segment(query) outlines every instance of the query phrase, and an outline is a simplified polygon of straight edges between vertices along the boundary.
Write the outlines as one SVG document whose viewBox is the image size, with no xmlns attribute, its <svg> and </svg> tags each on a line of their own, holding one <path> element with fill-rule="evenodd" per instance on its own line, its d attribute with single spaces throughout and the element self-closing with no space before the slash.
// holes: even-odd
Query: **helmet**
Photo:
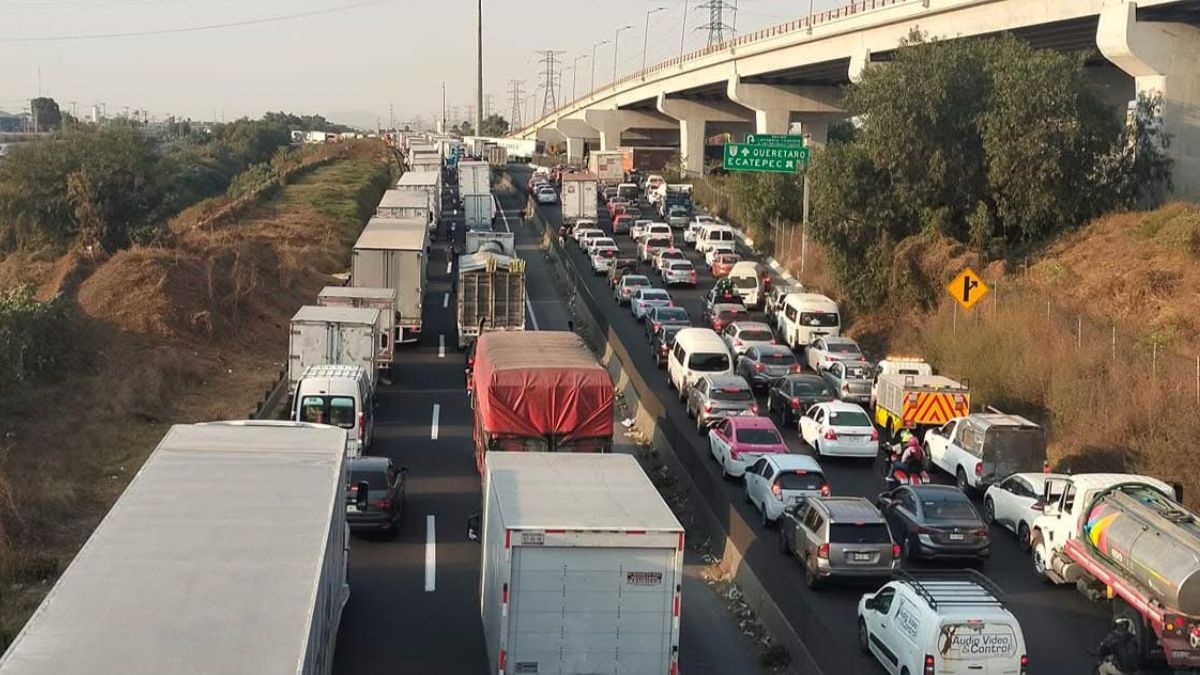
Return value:
<svg viewBox="0 0 1200 675">
<path fill-rule="evenodd" d="M 906 444 L 910 448 L 920 448 L 920 443 L 915 436 L 910 436 Z"/>
<path fill-rule="evenodd" d="M 910 430 L 904 429 L 900 431 L 899 437 L 901 442 L 906 443 L 914 437 Z"/>
<path fill-rule="evenodd" d="M 1122 616 L 1114 619 L 1113 624 L 1114 629 L 1132 632 L 1133 628 L 1133 623 L 1131 619 L 1127 617 Z"/>
</svg>

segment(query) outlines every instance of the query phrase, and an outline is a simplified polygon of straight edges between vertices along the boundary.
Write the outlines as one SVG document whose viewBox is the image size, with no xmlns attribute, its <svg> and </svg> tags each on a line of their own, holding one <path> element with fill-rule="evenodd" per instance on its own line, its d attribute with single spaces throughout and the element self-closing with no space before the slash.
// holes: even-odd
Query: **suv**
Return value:
<svg viewBox="0 0 1200 675">
<path fill-rule="evenodd" d="M 405 495 L 407 467 L 396 467 L 390 458 L 376 456 L 365 456 L 346 460 L 349 481 L 346 492 L 346 520 L 351 532 L 382 532 L 394 535 L 403 514 Z M 359 489 L 367 488 L 366 509 L 360 509 Z"/>
<path fill-rule="evenodd" d="M 755 416 L 758 412 L 758 406 L 751 388 L 744 378 L 736 375 L 703 375 L 687 389 L 685 406 L 688 415 L 695 418 L 697 431 L 700 435 L 706 434 L 710 426 L 719 418 L 742 415 Z"/>
<path fill-rule="evenodd" d="M 785 510 L 779 521 L 779 549 L 781 553 L 795 555 L 803 565 L 807 586 L 814 588 L 832 577 L 888 577 L 900 568 L 900 547 L 892 539 L 886 521 L 880 512 L 869 500 L 859 497 L 824 497 L 806 499 L 798 505 Z"/>
</svg>

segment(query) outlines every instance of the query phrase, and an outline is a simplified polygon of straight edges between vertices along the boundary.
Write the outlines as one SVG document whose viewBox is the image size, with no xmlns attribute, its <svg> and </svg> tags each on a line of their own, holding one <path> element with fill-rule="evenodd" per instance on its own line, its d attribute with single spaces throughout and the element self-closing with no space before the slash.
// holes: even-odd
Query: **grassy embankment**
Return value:
<svg viewBox="0 0 1200 675">
<path fill-rule="evenodd" d="M 332 274 L 346 268 L 350 246 L 392 179 L 386 154 L 378 143 L 312 150 L 307 163 L 281 184 L 266 185 L 239 199 L 219 197 L 191 207 L 172 219 L 169 245 L 137 246 L 96 261 L 75 252 L 54 259 L 25 252 L 0 262 L 0 288 L 18 283 L 33 284 L 42 298 L 60 293 L 73 305 L 72 335 L 78 363 L 53 382 L 29 382 L 0 402 L 7 415 L 0 427 L 0 651 L 12 639 L 171 423 L 246 417 L 281 367 L 286 353 L 288 320 L 298 306 L 310 302 Z"/>
</svg>

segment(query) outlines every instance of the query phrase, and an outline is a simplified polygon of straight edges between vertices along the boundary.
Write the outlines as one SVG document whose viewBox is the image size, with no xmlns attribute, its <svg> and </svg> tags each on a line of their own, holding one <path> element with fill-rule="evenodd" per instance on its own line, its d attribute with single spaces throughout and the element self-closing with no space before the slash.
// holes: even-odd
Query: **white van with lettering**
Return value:
<svg viewBox="0 0 1200 675">
<path fill-rule="evenodd" d="M 813 293 L 794 293 L 786 296 L 782 304 L 776 311 L 776 325 L 781 340 L 794 350 L 798 351 L 805 348 L 820 336 L 840 336 L 840 311 L 836 302 L 824 295 Z"/>
<path fill-rule="evenodd" d="M 1004 604 L 1002 591 L 985 576 L 974 570 L 913 574 L 902 572 L 876 592 L 862 596 L 857 609 L 859 646 L 864 653 L 874 656 L 887 672 L 893 675 L 928 673 L 964 675 L 1027 675 L 1029 661 L 1020 624 Z"/>
</svg>

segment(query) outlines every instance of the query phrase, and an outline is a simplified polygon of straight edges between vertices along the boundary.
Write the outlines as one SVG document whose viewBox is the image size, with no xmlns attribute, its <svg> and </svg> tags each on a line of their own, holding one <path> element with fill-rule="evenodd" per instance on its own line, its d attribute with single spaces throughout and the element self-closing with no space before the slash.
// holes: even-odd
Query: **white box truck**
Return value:
<svg viewBox="0 0 1200 675">
<path fill-rule="evenodd" d="M 671 673 L 677 670 L 684 530 L 633 457 L 622 454 L 514 452 L 488 452 L 483 485 L 481 611 L 491 673 Z"/>
<path fill-rule="evenodd" d="M 245 672 L 329 675 L 341 616 L 349 595 L 347 568 L 349 540 L 346 518 L 345 430 L 301 423 L 262 421 L 175 425 L 169 430 L 0 659 L 1 675 L 119 674 L 124 675 L 204 675 Z"/>
<path fill-rule="evenodd" d="M 464 211 L 465 224 L 468 230 L 474 227 L 483 225 L 492 226 L 496 214 L 494 200 L 491 193 L 483 194 L 461 194 Z"/>
<path fill-rule="evenodd" d="M 607 186 L 614 186 L 624 181 L 624 153 L 620 151 L 593 151 L 589 156 L 588 168 L 590 173 L 594 174 L 601 183 Z"/>
<path fill-rule="evenodd" d="M 442 213 L 442 197 L 443 183 L 440 171 L 410 171 L 402 175 L 394 189 L 420 192 L 427 195 L 430 208 L 433 214 L 434 222 L 440 220 Z"/>
<path fill-rule="evenodd" d="M 396 290 L 391 288 L 378 288 L 343 286 L 325 286 L 318 295 L 317 304 L 321 306 L 334 306 L 375 309 L 379 310 L 379 339 L 378 362 L 383 367 L 389 367 L 394 357 L 394 344 L 396 313 Z"/>
<path fill-rule="evenodd" d="M 428 195 L 422 192 L 404 191 L 397 189 L 386 190 L 376 210 L 376 215 L 383 218 L 408 220 L 413 219 L 419 219 L 425 222 L 427 226 L 434 222 Z"/>
<path fill-rule="evenodd" d="M 439 152 L 435 149 L 431 149 L 427 151 L 419 150 L 410 153 L 411 157 L 409 165 L 409 169 L 416 171 L 440 171 L 443 165 L 443 162 Z"/>
<path fill-rule="evenodd" d="M 598 211 L 597 186 L 597 175 L 587 172 L 564 173 L 561 178 L 560 202 L 563 222 L 572 223 L 582 219 L 596 220 Z"/>
<path fill-rule="evenodd" d="M 490 178 L 491 166 L 485 161 L 461 161 L 458 165 L 459 191 L 460 196 L 490 194 Z"/>
<path fill-rule="evenodd" d="M 416 342 L 421 338 L 423 299 L 426 281 L 428 230 L 420 220 L 397 220 L 374 217 L 368 223 L 353 248 L 351 282 L 354 287 L 393 288 L 396 292 L 396 327 L 394 337 L 395 343 Z"/>
<path fill-rule="evenodd" d="M 379 335 L 379 310 L 362 308 L 317 306 L 302 306 L 292 318 L 289 338 L 288 391 L 290 396 L 295 394 L 296 384 L 307 367 L 313 365 L 354 365 L 363 367 L 367 371 L 373 388 L 376 382 Z"/>
</svg>

